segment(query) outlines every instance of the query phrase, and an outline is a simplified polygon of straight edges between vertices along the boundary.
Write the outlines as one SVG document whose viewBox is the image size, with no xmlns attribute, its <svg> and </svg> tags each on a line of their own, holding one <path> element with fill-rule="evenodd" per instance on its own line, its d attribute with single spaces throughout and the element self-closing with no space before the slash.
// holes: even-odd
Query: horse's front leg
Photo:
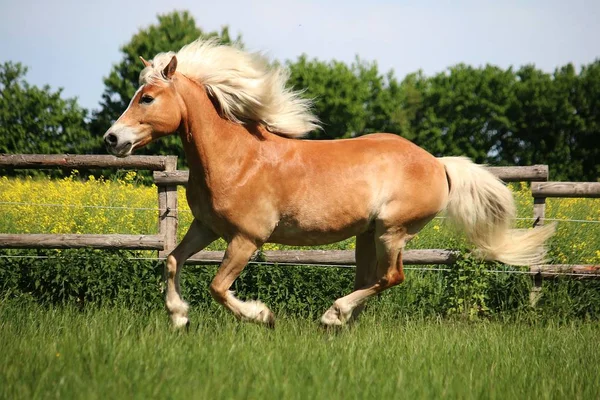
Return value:
<svg viewBox="0 0 600 400">
<path fill-rule="evenodd" d="M 235 236 L 228 246 L 224 258 L 218 271 L 210 286 L 210 290 L 213 298 L 230 310 L 238 318 L 245 321 L 250 321 L 264 324 L 272 328 L 275 321 L 274 315 L 270 309 L 260 301 L 249 301 L 245 302 L 235 297 L 232 291 L 229 290 L 235 280 L 247 264 L 250 258 L 260 245 L 242 236 Z"/>
<path fill-rule="evenodd" d="M 181 269 L 185 261 L 191 256 L 204 248 L 219 237 L 208 228 L 198 221 L 194 220 L 183 239 L 169 255 L 167 259 L 165 270 L 166 280 L 166 306 L 174 327 L 178 328 L 189 325 L 188 314 L 188 304 L 181 298 L 179 281 Z"/>
</svg>

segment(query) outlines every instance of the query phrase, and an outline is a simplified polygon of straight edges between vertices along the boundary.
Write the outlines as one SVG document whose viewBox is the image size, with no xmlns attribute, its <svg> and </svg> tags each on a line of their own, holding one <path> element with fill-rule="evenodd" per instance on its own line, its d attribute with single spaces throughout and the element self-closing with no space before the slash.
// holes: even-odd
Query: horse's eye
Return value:
<svg viewBox="0 0 600 400">
<path fill-rule="evenodd" d="M 142 96 L 140 100 L 140 103 L 145 104 L 149 104 L 153 102 L 154 100 L 153 96 L 147 95 L 146 94 Z"/>
</svg>

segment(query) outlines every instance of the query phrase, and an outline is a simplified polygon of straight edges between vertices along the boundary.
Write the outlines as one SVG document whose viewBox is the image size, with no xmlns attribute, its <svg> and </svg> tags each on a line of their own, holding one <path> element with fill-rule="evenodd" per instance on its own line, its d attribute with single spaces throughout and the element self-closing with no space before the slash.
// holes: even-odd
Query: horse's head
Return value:
<svg viewBox="0 0 600 400">
<path fill-rule="evenodd" d="M 158 79 L 145 79 L 143 84 L 137 91 L 131 100 L 129 106 L 113 125 L 107 131 L 104 136 L 104 141 L 109 152 L 119 157 L 129 156 L 133 150 L 142 147 L 155 139 L 175 132 L 179 128 L 182 118 L 180 100 L 174 86 L 173 81 L 177 65 L 177 58 L 173 55 L 166 66 L 161 70 Z M 147 70 L 152 70 L 153 66 L 142 58 Z"/>
</svg>

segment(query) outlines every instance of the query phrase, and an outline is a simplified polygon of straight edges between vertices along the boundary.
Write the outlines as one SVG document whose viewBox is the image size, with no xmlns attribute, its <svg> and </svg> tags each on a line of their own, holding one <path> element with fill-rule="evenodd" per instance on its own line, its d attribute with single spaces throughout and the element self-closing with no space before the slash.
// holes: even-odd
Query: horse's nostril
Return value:
<svg viewBox="0 0 600 400">
<path fill-rule="evenodd" d="M 118 140 L 117 136 L 113 133 L 110 133 L 106 136 L 105 141 L 108 145 L 109 145 L 113 146 L 117 144 Z"/>
</svg>

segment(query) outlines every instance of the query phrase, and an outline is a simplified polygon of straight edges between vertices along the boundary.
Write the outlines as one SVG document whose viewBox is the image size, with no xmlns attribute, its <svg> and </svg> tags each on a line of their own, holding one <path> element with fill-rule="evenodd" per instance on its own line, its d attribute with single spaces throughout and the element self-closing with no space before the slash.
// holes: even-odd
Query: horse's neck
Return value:
<svg viewBox="0 0 600 400">
<path fill-rule="evenodd" d="M 221 117 L 205 91 L 192 82 L 189 81 L 181 84 L 179 91 L 185 104 L 186 112 L 184 116 L 184 120 L 179 132 L 183 145 L 191 175 L 198 179 L 208 180 L 210 176 L 213 181 L 236 174 L 237 170 L 247 163 L 243 162 L 253 155 L 258 149 L 258 139 L 254 137 L 242 126 L 229 121 Z"/>
</svg>

